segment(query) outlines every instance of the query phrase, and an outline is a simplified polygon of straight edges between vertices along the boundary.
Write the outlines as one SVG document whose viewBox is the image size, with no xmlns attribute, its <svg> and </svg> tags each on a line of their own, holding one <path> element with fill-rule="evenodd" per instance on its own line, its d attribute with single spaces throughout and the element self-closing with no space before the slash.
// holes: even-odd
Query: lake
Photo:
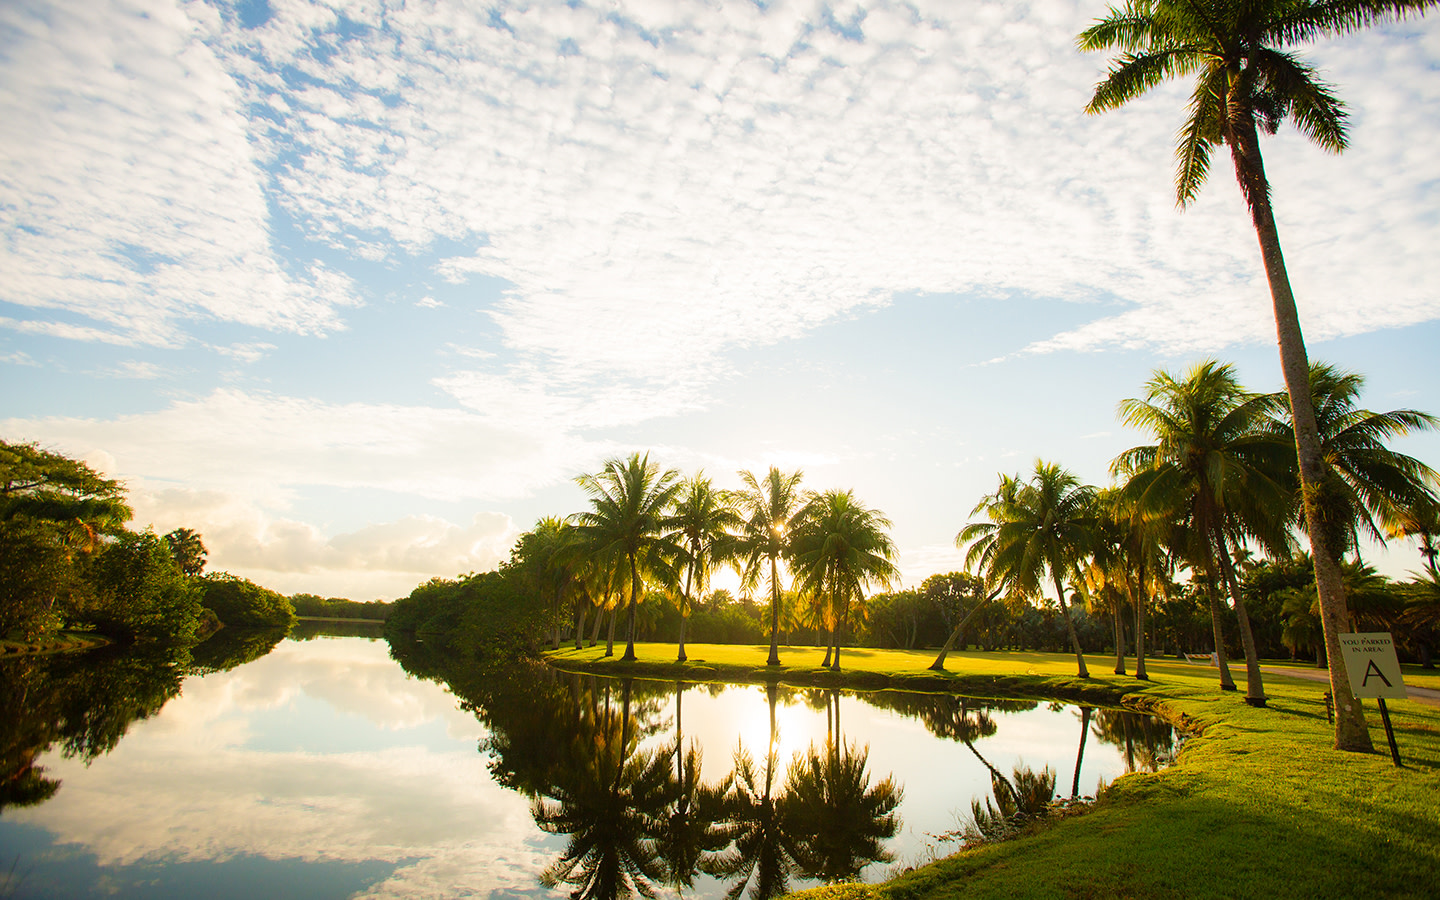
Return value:
<svg viewBox="0 0 1440 900">
<path fill-rule="evenodd" d="M 0 801 L 0 897 L 237 897 L 616 897 L 635 892 L 760 898 L 838 878 L 880 879 L 958 847 L 939 838 L 962 827 L 972 806 L 1013 790 L 1017 766 L 1054 773 L 1054 796 L 1086 795 L 1128 771 L 1164 765 L 1175 739 L 1167 725 L 1133 714 L 1033 701 L 982 701 L 943 695 L 655 682 L 566 675 L 535 664 L 486 675 L 456 664 L 422 644 L 395 647 L 365 636 L 324 636 L 311 629 L 302 639 L 235 634 L 189 658 L 115 651 L 1 662 L 5 789 Z"/>
</svg>

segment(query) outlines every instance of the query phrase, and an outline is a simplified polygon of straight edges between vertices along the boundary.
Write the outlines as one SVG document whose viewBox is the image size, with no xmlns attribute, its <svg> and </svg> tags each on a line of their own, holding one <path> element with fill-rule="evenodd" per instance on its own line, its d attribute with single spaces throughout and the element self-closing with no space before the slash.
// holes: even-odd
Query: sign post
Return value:
<svg viewBox="0 0 1440 900">
<path fill-rule="evenodd" d="M 1401 762 L 1386 704 L 1386 698 L 1406 698 L 1407 694 L 1398 660 L 1394 650 L 1392 637 L 1388 632 L 1340 634 L 1339 638 L 1350 686 L 1355 697 L 1377 699 L 1394 764 L 1400 766 Z"/>
</svg>

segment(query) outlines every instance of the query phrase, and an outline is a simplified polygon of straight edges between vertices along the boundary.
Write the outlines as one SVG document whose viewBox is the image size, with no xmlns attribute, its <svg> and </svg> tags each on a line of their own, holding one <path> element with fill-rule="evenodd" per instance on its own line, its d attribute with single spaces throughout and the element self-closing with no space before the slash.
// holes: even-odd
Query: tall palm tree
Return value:
<svg viewBox="0 0 1440 900">
<path fill-rule="evenodd" d="M 1119 620 L 1119 598 L 1129 603 L 1134 611 L 1135 627 L 1136 679 L 1147 680 L 1145 645 L 1147 611 L 1153 597 L 1164 593 L 1168 584 L 1169 563 L 1160 534 L 1162 523 L 1147 521 L 1137 514 L 1120 489 L 1111 488 L 1100 492 L 1097 497 L 1097 538 L 1085 576 L 1085 586 L 1091 591 L 1110 596 L 1115 616 L 1117 659 L 1116 674 L 1124 674 L 1121 627 Z"/>
<path fill-rule="evenodd" d="M 599 474 L 578 476 L 575 480 L 591 497 L 592 509 L 576 515 L 581 534 L 592 541 L 600 551 L 624 559 L 629 576 L 628 625 L 627 648 L 622 660 L 635 660 L 635 609 L 642 591 L 642 569 L 663 572 L 680 551 L 664 525 L 665 515 L 680 488 L 680 474 L 673 469 L 663 471 L 646 456 L 635 453 L 625 460 L 610 459 Z"/>
<path fill-rule="evenodd" d="M 830 490 L 812 497 L 793 519 L 791 534 L 791 560 L 801 591 L 824 599 L 830 610 L 829 620 L 834 622 L 831 639 L 834 655 L 827 649 L 827 662 L 834 671 L 840 669 L 840 643 L 852 601 L 859 599 L 868 585 L 891 586 L 899 577 L 894 544 L 885 532 L 892 523 L 880 513 L 858 502 L 851 491 Z"/>
<path fill-rule="evenodd" d="M 1293 452 L 1266 425 L 1267 397 L 1246 392 L 1235 378 L 1233 367 L 1210 360 L 1194 366 L 1183 380 L 1159 370 L 1148 383 L 1145 399 L 1125 399 L 1118 407 L 1122 423 L 1150 433 L 1158 443 L 1130 448 L 1112 462 L 1112 474 L 1129 478 L 1122 491 L 1141 518 L 1153 523 L 1181 523 L 1184 555 L 1192 568 L 1204 574 L 1211 607 L 1215 650 L 1223 689 L 1235 690 L 1226 662 L 1217 589 L 1226 588 L 1237 615 L 1247 666 L 1247 703 L 1265 705 L 1262 677 L 1246 607 L 1240 592 L 1231 550 L 1253 540 L 1276 556 L 1288 555 L 1290 541 L 1285 519 L 1293 493 Z"/>
<path fill-rule="evenodd" d="M 735 559 L 741 570 L 742 582 L 747 591 L 757 585 L 767 560 L 771 597 L 771 621 L 770 650 L 766 665 L 779 665 L 778 642 L 780 591 L 779 561 L 789 554 L 789 525 L 802 500 L 799 486 L 804 474 L 799 470 L 787 474 L 772 465 L 763 480 L 746 470 L 739 473 L 745 487 L 731 496 L 744 522 L 732 545 Z"/>
<path fill-rule="evenodd" d="M 1344 105 L 1310 66 L 1284 47 L 1320 38 L 1340 35 L 1422 11 L 1436 4 L 1432 0 L 1131 0 L 1081 33 L 1077 44 L 1086 51 L 1117 49 L 1121 53 L 1097 87 L 1086 111 L 1093 114 L 1115 109 L 1169 78 L 1196 76 L 1187 120 L 1178 134 L 1176 196 L 1182 207 L 1194 199 L 1208 175 L 1211 151 L 1222 143 L 1229 146 L 1235 174 L 1255 227 L 1271 295 L 1283 373 L 1292 408 L 1307 531 L 1314 547 L 1322 540 L 1322 520 L 1314 499 L 1324 476 L 1323 456 L 1308 388 L 1308 362 L 1294 297 L 1288 280 L 1260 150 L 1259 130 L 1274 134 L 1288 117 L 1307 139 L 1334 153 L 1343 150 L 1347 142 Z M 1338 642 L 1345 604 L 1339 571 L 1324 552 L 1314 555 L 1327 647 L 1338 664 L 1331 666 L 1332 691 L 1337 703 L 1335 746 L 1339 749 L 1369 752 L 1373 749 L 1359 704 L 1351 696 Z"/>
<path fill-rule="evenodd" d="M 682 561 L 685 573 L 680 603 L 681 620 L 678 642 L 678 661 L 686 662 L 685 641 L 686 621 L 695 595 L 705 593 L 714 568 L 730 551 L 730 533 L 740 528 L 742 521 L 724 492 L 716 490 L 702 472 L 697 472 L 693 477 L 683 482 L 671 513 L 665 520 L 665 526 L 674 531 L 683 544 L 685 555 Z"/>
<path fill-rule="evenodd" d="M 1030 481 L 1021 483 L 1018 476 L 1002 476 L 998 491 L 980 500 L 971 515 L 985 514 L 986 521 L 969 523 L 956 537 L 957 546 L 968 546 L 966 567 L 981 566 L 987 574 L 987 581 L 1004 587 L 1006 594 L 1037 598 L 1042 592 L 1042 580 L 1048 570 L 1077 660 L 1078 678 L 1090 677 L 1065 597 L 1064 579 L 1074 583 L 1080 562 L 1087 557 L 1093 537 L 1093 514 L 1094 488 L 1081 484 L 1074 474 L 1057 465 L 1038 460 Z"/>
<path fill-rule="evenodd" d="M 1365 380 L 1361 375 L 1318 362 L 1311 365 L 1310 386 L 1326 468 L 1320 506 L 1325 547 L 1338 566 L 1347 551 L 1358 551 L 1361 534 L 1383 543 L 1387 531 L 1415 519 L 1416 512 L 1440 504 L 1431 486 L 1440 484 L 1440 476 L 1421 461 L 1388 449 L 1385 441 L 1417 431 L 1432 430 L 1440 424 L 1434 417 L 1410 408 L 1375 414 L 1356 405 Z M 1288 410 L 1277 396 L 1274 408 L 1277 415 L 1276 427 L 1289 433 Z"/>
</svg>

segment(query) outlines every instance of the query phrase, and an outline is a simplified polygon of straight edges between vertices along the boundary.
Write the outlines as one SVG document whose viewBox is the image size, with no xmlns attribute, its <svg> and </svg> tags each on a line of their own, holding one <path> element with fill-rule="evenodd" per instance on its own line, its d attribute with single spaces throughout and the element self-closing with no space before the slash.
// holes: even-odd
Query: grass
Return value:
<svg viewBox="0 0 1440 900">
<path fill-rule="evenodd" d="M 1151 682 L 1110 674 L 1113 658 L 1087 657 L 1093 678 L 1076 679 L 1073 655 L 1032 653 L 952 653 L 943 676 L 927 671 L 934 652 L 845 650 L 841 681 L 862 688 L 891 687 L 954 691 L 982 696 L 1032 696 L 1116 702 L 1165 716 L 1192 733 L 1176 765 L 1160 773 L 1122 776 L 1090 811 L 1010 841 L 968 850 L 878 884 L 830 886 L 802 893 L 803 900 L 938 900 L 942 898 L 1225 898 L 1247 896 L 1314 898 L 1436 897 L 1440 887 L 1440 709 L 1413 701 L 1388 701 L 1405 767 L 1392 766 L 1374 700 L 1366 703 L 1376 755 L 1334 752 L 1322 700 L 1325 684 L 1275 676 L 1266 678 L 1267 709 L 1249 708 L 1239 694 L 1219 692 L 1212 669 L 1171 661 L 1147 661 Z M 835 683 L 835 677 L 817 668 L 823 650 L 782 648 L 783 667 L 764 666 L 769 647 L 687 646 L 691 662 L 677 666 L 673 644 L 641 644 L 636 664 L 602 659 L 596 650 L 554 652 L 549 659 L 560 668 L 705 681 L 757 681 L 772 676 L 791 684 Z"/>
</svg>

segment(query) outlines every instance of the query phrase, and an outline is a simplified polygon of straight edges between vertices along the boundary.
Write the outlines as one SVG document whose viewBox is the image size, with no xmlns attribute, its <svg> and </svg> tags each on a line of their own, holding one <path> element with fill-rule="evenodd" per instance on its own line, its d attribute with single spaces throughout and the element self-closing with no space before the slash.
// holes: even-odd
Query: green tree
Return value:
<svg viewBox="0 0 1440 900">
<path fill-rule="evenodd" d="M 892 523 L 880 513 L 858 502 L 851 491 L 830 490 L 812 497 L 792 520 L 790 536 L 792 565 L 802 592 L 824 598 L 834 624 L 825 663 L 838 672 L 840 665 L 840 645 L 852 604 L 862 599 L 867 586 L 872 583 L 888 587 L 898 580 L 900 572 L 894 563 L 896 550 L 886 531 Z"/>
<path fill-rule="evenodd" d="M 1255 228 L 1270 289 L 1283 373 L 1292 410 L 1306 525 L 1313 549 L 1323 546 L 1323 523 L 1317 502 L 1326 474 L 1317 423 L 1308 388 L 1309 367 L 1296 305 L 1283 258 L 1260 148 L 1259 131 L 1274 134 L 1288 117 L 1307 139 L 1332 152 L 1342 151 L 1347 143 L 1344 106 L 1311 66 L 1284 48 L 1319 38 L 1337 36 L 1425 10 L 1436 0 L 1131 0 L 1082 32 L 1077 41 L 1083 51 L 1118 49 L 1120 54 L 1096 89 L 1086 111 L 1093 114 L 1115 109 L 1168 79 L 1195 76 L 1188 117 L 1178 136 L 1176 194 L 1182 207 L 1195 199 L 1208 174 L 1212 149 L 1228 145 L 1234 171 Z M 1339 572 L 1326 552 L 1313 553 L 1331 669 L 1332 690 L 1337 703 L 1335 745 L 1338 749 L 1369 752 L 1373 749 L 1360 707 L 1351 694 L 1337 642 L 1346 606 Z"/>
<path fill-rule="evenodd" d="M 699 472 L 683 482 L 670 515 L 665 521 L 665 526 L 674 531 L 684 546 L 684 583 L 680 599 L 680 624 L 677 659 L 681 662 L 686 661 L 685 630 L 694 595 L 705 593 L 715 566 L 731 552 L 730 533 L 743 525 L 740 516 L 730 504 L 728 495 L 714 488 L 710 479 Z"/>
<path fill-rule="evenodd" d="M 1094 527 L 1094 489 L 1081 483 L 1074 474 L 1057 465 L 1038 460 L 1030 482 L 1021 483 L 1018 476 L 1002 476 L 997 492 L 982 499 L 971 515 L 985 514 L 986 521 L 969 523 L 956 537 L 957 546 L 968 546 L 966 567 L 981 567 L 987 574 L 987 581 L 1008 594 L 1029 597 L 1042 596 L 1042 580 L 1047 571 L 1052 579 L 1062 616 L 1076 657 L 1079 677 L 1089 677 L 1080 643 L 1064 594 L 1064 579 L 1076 580 L 1079 566 L 1089 553 Z"/>
<path fill-rule="evenodd" d="M 1361 534 L 1383 543 L 1387 530 L 1399 531 L 1440 502 L 1431 487 L 1440 481 L 1435 471 L 1417 459 L 1391 450 L 1385 442 L 1413 432 L 1436 429 L 1437 419 L 1418 410 L 1402 409 L 1378 414 L 1358 407 L 1358 398 L 1364 384 L 1364 377 L 1317 361 L 1310 368 L 1310 388 L 1326 467 L 1319 506 L 1325 548 L 1338 566 L 1347 552 L 1358 552 Z M 1277 416 L 1276 427 L 1288 435 L 1292 430 L 1286 404 L 1277 396 L 1273 408 Z"/>
<path fill-rule="evenodd" d="M 621 660 L 635 660 L 635 609 L 642 592 L 642 574 L 646 569 L 662 574 L 680 553 L 680 548 L 664 525 L 666 512 L 680 490 L 679 473 L 673 469 L 662 471 L 645 456 L 635 453 L 625 460 L 610 459 L 599 474 L 579 476 L 576 481 L 590 496 L 593 509 L 576 515 L 581 533 L 593 542 L 598 551 L 624 560 L 630 579 L 628 608 L 629 614 L 627 649 Z"/>
<path fill-rule="evenodd" d="M 204 569 L 208 552 L 199 534 L 191 529 L 181 527 L 164 535 L 178 568 L 188 577 L 198 577 Z"/>
<path fill-rule="evenodd" d="M 143 642 L 190 643 L 194 638 L 201 613 L 200 590 L 197 584 L 183 575 L 175 564 L 168 543 L 148 529 L 141 534 L 125 532 L 97 553 L 88 575 L 94 587 L 95 601 L 81 616 L 103 633 Z"/>
<path fill-rule="evenodd" d="M 733 495 L 734 504 L 744 522 L 733 544 L 734 557 L 740 565 L 743 589 L 749 592 L 758 584 L 767 561 L 771 591 L 770 616 L 770 650 L 766 665 L 779 665 L 778 638 L 781 588 L 778 562 L 789 555 L 789 524 L 802 502 L 799 486 L 804 474 L 799 470 L 786 474 L 772 465 L 763 481 L 747 470 L 739 473 L 745 487 Z"/>
<path fill-rule="evenodd" d="M 214 572 L 198 580 L 201 591 L 201 603 L 215 613 L 222 623 L 231 626 L 259 628 L 278 628 L 287 629 L 295 623 L 295 610 L 287 597 L 248 580 L 225 572 Z"/>
<path fill-rule="evenodd" d="M 1126 399 L 1118 405 L 1121 422 L 1152 435 L 1158 443 L 1129 448 L 1112 462 L 1112 473 L 1125 479 L 1122 496 L 1147 523 L 1180 525 L 1183 553 L 1192 568 L 1204 574 L 1209 590 L 1215 646 L 1223 690 L 1235 690 L 1226 661 L 1218 589 L 1227 589 L 1236 613 L 1247 666 L 1247 703 L 1265 705 L 1259 661 L 1233 558 L 1233 550 L 1252 540 L 1276 555 L 1288 554 L 1290 540 L 1286 517 L 1293 493 L 1293 451 L 1265 427 L 1268 398 L 1245 391 L 1235 378 L 1233 367 L 1210 360 L 1194 366 L 1183 380 L 1159 370 L 1147 383 L 1145 399 Z"/>
</svg>

